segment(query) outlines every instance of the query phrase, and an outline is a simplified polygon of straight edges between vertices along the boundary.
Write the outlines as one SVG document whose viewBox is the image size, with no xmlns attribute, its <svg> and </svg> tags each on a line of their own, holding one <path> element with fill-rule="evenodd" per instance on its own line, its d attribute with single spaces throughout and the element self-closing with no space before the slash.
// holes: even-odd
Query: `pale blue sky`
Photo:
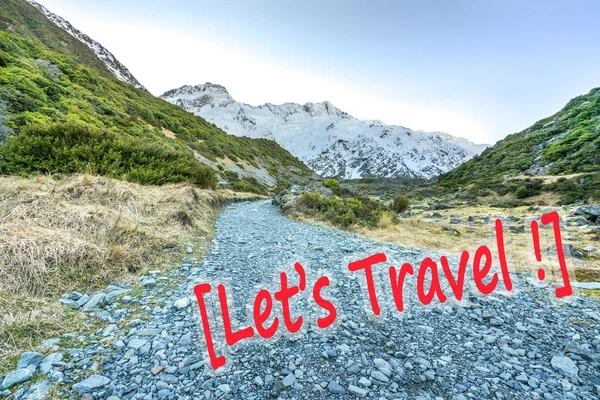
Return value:
<svg viewBox="0 0 600 400">
<path fill-rule="evenodd" d="M 235 99 L 250 104 L 319 101 L 327 100 L 358 118 L 374 119 L 424 130 L 440 130 L 478 142 L 492 143 L 557 111 L 570 99 L 600 85 L 600 1 L 348 1 L 282 1 L 102 0 L 39 0 L 42 4 L 97 40 L 114 53 L 152 93 L 157 94 L 181 85 L 211 82 L 225 85 Z"/>
</svg>

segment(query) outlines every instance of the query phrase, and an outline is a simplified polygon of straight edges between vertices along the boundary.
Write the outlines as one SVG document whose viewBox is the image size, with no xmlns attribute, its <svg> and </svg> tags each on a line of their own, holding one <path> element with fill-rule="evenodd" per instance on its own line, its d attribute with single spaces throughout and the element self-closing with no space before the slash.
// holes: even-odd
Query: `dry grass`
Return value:
<svg viewBox="0 0 600 400">
<path fill-rule="evenodd" d="M 37 345 L 38 338 L 46 338 L 55 337 L 84 328 L 86 326 L 78 312 L 68 309 L 57 302 L 42 298 L 26 296 L 1 296 L 0 301 L 0 309 L 4 310 L 0 318 L 0 361 L 0 371 L 5 368 L 13 368 L 18 354 L 20 350 L 31 349 Z"/>
<path fill-rule="evenodd" d="M 177 138 L 175 133 L 163 127 L 162 126 L 161 130 L 164 135 L 169 138 L 175 139 Z"/>
<path fill-rule="evenodd" d="M 27 179 L 8 177 L 0 177 L 0 290 L 21 294 L 57 294 L 73 289 L 84 290 L 110 279 L 117 279 L 139 271 L 153 259 L 161 248 L 173 247 L 209 234 L 212 229 L 214 211 L 233 198 L 256 197 L 227 191 L 198 190 L 187 184 L 169 185 L 158 187 L 143 186 L 110 179 L 82 175 L 58 182 L 46 177 Z"/>
<path fill-rule="evenodd" d="M 382 213 L 378 222 L 378 227 L 382 229 L 388 229 L 393 225 L 394 221 L 394 217 L 392 213 L 388 212 L 383 212 L 385 213 Z"/>
<path fill-rule="evenodd" d="M 559 207 L 545 207 L 543 211 L 531 212 L 524 207 L 509 209 L 483 206 L 466 206 L 438 211 L 443 217 L 428 219 L 421 215 L 408 218 L 401 218 L 397 224 L 379 224 L 377 228 L 354 227 L 354 232 L 382 242 L 392 242 L 407 246 L 454 255 L 458 255 L 465 249 L 472 255 L 477 248 L 483 244 L 496 251 L 495 218 L 506 219 L 511 216 L 538 218 L 544 213 L 555 209 L 563 217 L 577 207 L 573 206 L 565 210 Z M 510 222 L 505 222 L 504 236 L 508 263 L 511 269 L 522 271 L 535 272 L 541 267 L 545 269 L 550 279 L 561 279 L 558 269 L 558 260 L 554 257 L 543 257 L 543 263 L 536 262 L 529 226 L 525 226 L 525 232 L 514 232 L 507 229 Z M 597 280 L 600 269 L 600 258 L 591 255 L 587 263 L 583 265 L 567 260 L 572 280 Z M 590 230 L 574 226 L 567 226 L 563 223 L 560 228 L 564 244 L 573 244 L 578 248 L 589 246 L 599 247 L 586 232 Z M 541 247 L 543 252 L 554 246 L 554 237 L 549 228 L 542 228 L 540 232 Z M 488 223 L 449 224 L 449 220 L 455 217 L 465 222 L 469 216 L 490 218 Z M 461 232 L 458 236 L 442 228 L 450 226 Z M 574 240 L 564 240 L 569 236 L 574 237 Z M 426 216 L 432 212 L 425 212 Z"/>
<path fill-rule="evenodd" d="M 381 220 L 376 229 L 362 226 L 353 228 L 353 232 L 384 242 L 394 242 L 399 243 L 405 246 L 411 246 L 434 251 L 443 250 L 455 251 L 460 247 L 463 242 L 463 238 L 453 236 L 448 233 L 443 231 L 441 224 L 432 224 L 428 222 L 424 222 L 422 217 L 400 218 L 396 224 L 391 223 L 382 225 Z"/>
<path fill-rule="evenodd" d="M 0 177 L 0 308 L 3 314 L 0 319 L 0 354 L 7 349 L 27 346 L 36 337 L 43 338 L 45 333 L 61 329 L 63 322 L 73 320 L 66 318 L 61 306 L 54 302 L 36 301 L 42 296 L 56 296 L 73 290 L 84 291 L 105 286 L 109 280 L 122 280 L 127 279 L 152 266 L 163 248 L 181 246 L 189 242 L 201 244 L 212 234 L 215 214 L 220 207 L 231 201 L 258 198 L 256 195 L 221 191 L 199 190 L 188 184 L 167 185 L 158 187 L 140 185 L 88 175 L 81 175 L 58 181 L 44 175 L 29 179 L 14 177 Z"/>
</svg>

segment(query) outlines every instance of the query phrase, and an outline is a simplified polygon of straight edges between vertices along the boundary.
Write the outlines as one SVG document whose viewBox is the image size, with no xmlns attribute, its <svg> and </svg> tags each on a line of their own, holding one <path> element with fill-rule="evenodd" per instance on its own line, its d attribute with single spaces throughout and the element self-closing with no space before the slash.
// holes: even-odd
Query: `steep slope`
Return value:
<svg viewBox="0 0 600 400">
<path fill-rule="evenodd" d="M 21 37 L 39 42 L 50 50 L 63 54 L 72 58 L 82 64 L 95 69 L 104 76 L 112 76 L 112 74 L 105 65 L 95 54 L 89 47 L 53 23 L 49 23 L 49 20 L 33 6 L 24 0 L 2 0 L 0 3 L 0 30 L 6 32 L 17 35 Z"/>
<path fill-rule="evenodd" d="M 378 121 L 365 121 L 359 120 L 340 110 L 328 102 L 300 104 L 290 103 L 275 105 L 268 103 L 257 107 L 235 101 L 223 86 L 207 83 L 202 85 L 181 87 L 164 93 L 162 98 L 210 121 L 230 133 L 240 136 L 273 139 L 303 161 L 315 171 L 324 176 L 337 176 L 345 178 L 390 177 L 430 178 L 455 168 L 483 150 L 487 146 L 473 144 L 464 139 L 456 138 L 441 132 L 427 132 L 415 131 L 399 126 L 388 126 Z"/>
<path fill-rule="evenodd" d="M 142 85 L 125 66 L 116 59 L 113 54 L 96 41 L 74 27 L 67 21 L 61 17 L 51 12 L 41 4 L 33 0 L 26 0 L 57 26 L 84 44 L 95 53 L 97 57 L 101 60 L 109 71 L 116 77 L 122 81 L 126 82 L 138 88 L 145 89 Z"/>
<path fill-rule="evenodd" d="M 525 173 L 536 175 L 555 175 L 596 172 L 600 170 L 600 88 L 594 88 L 587 94 L 572 99 L 562 110 L 547 118 L 542 119 L 523 131 L 510 135 L 468 162 L 440 178 L 441 183 L 449 184 L 462 184 L 479 181 L 493 181 L 506 175 L 515 175 Z"/>
<path fill-rule="evenodd" d="M 273 141 L 262 139 L 239 138 L 225 133 L 214 125 L 142 90 L 113 78 L 106 77 L 98 70 L 84 66 L 72 58 L 46 49 L 42 44 L 0 31 L 0 134 L 6 136 L 0 146 L 0 173 L 64 173 L 89 172 L 149 184 L 189 181 L 205 187 L 213 187 L 219 181 L 230 185 L 237 190 L 264 192 L 266 186 L 299 181 L 312 174 L 307 167 Z"/>
</svg>

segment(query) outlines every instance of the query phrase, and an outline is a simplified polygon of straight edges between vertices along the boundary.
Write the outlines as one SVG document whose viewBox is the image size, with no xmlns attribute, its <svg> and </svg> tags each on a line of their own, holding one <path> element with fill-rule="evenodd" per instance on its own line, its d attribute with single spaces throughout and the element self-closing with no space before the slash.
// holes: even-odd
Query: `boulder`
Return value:
<svg viewBox="0 0 600 400">
<path fill-rule="evenodd" d="M 104 292 L 99 292 L 94 295 L 87 301 L 83 307 L 84 312 L 85 311 L 90 310 L 97 307 L 101 306 L 104 302 L 106 295 Z"/>
<path fill-rule="evenodd" d="M 174 302 L 173 307 L 179 310 L 181 310 L 185 309 L 189 306 L 190 302 L 189 298 L 181 298 Z"/>
<path fill-rule="evenodd" d="M 53 366 L 53 363 L 61 361 L 63 357 L 62 353 L 52 353 L 44 358 L 39 367 L 42 374 L 46 374 L 49 373 Z"/>
<path fill-rule="evenodd" d="M 600 223 L 600 205 L 589 205 L 587 206 L 582 206 L 575 210 L 572 215 L 582 216 L 588 221 L 595 223 Z"/>
</svg>

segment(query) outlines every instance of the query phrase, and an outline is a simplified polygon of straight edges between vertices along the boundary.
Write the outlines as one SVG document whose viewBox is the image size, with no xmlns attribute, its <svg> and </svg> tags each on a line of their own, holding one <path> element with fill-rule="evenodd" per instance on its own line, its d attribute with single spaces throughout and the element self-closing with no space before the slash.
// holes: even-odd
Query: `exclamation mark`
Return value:
<svg viewBox="0 0 600 400">
<path fill-rule="evenodd" d="M 533 244 L 536 258 L 538 262 L 542 262 L 542 257 L 541 253 L 539 233 L 539 226 L 537 221 L 533 220 L 531 223 L 531 227 L 533 239 Z M 545 272 L 543 268 L 538 268 L 538 280 L 545 280 Z"/>
</svg>

